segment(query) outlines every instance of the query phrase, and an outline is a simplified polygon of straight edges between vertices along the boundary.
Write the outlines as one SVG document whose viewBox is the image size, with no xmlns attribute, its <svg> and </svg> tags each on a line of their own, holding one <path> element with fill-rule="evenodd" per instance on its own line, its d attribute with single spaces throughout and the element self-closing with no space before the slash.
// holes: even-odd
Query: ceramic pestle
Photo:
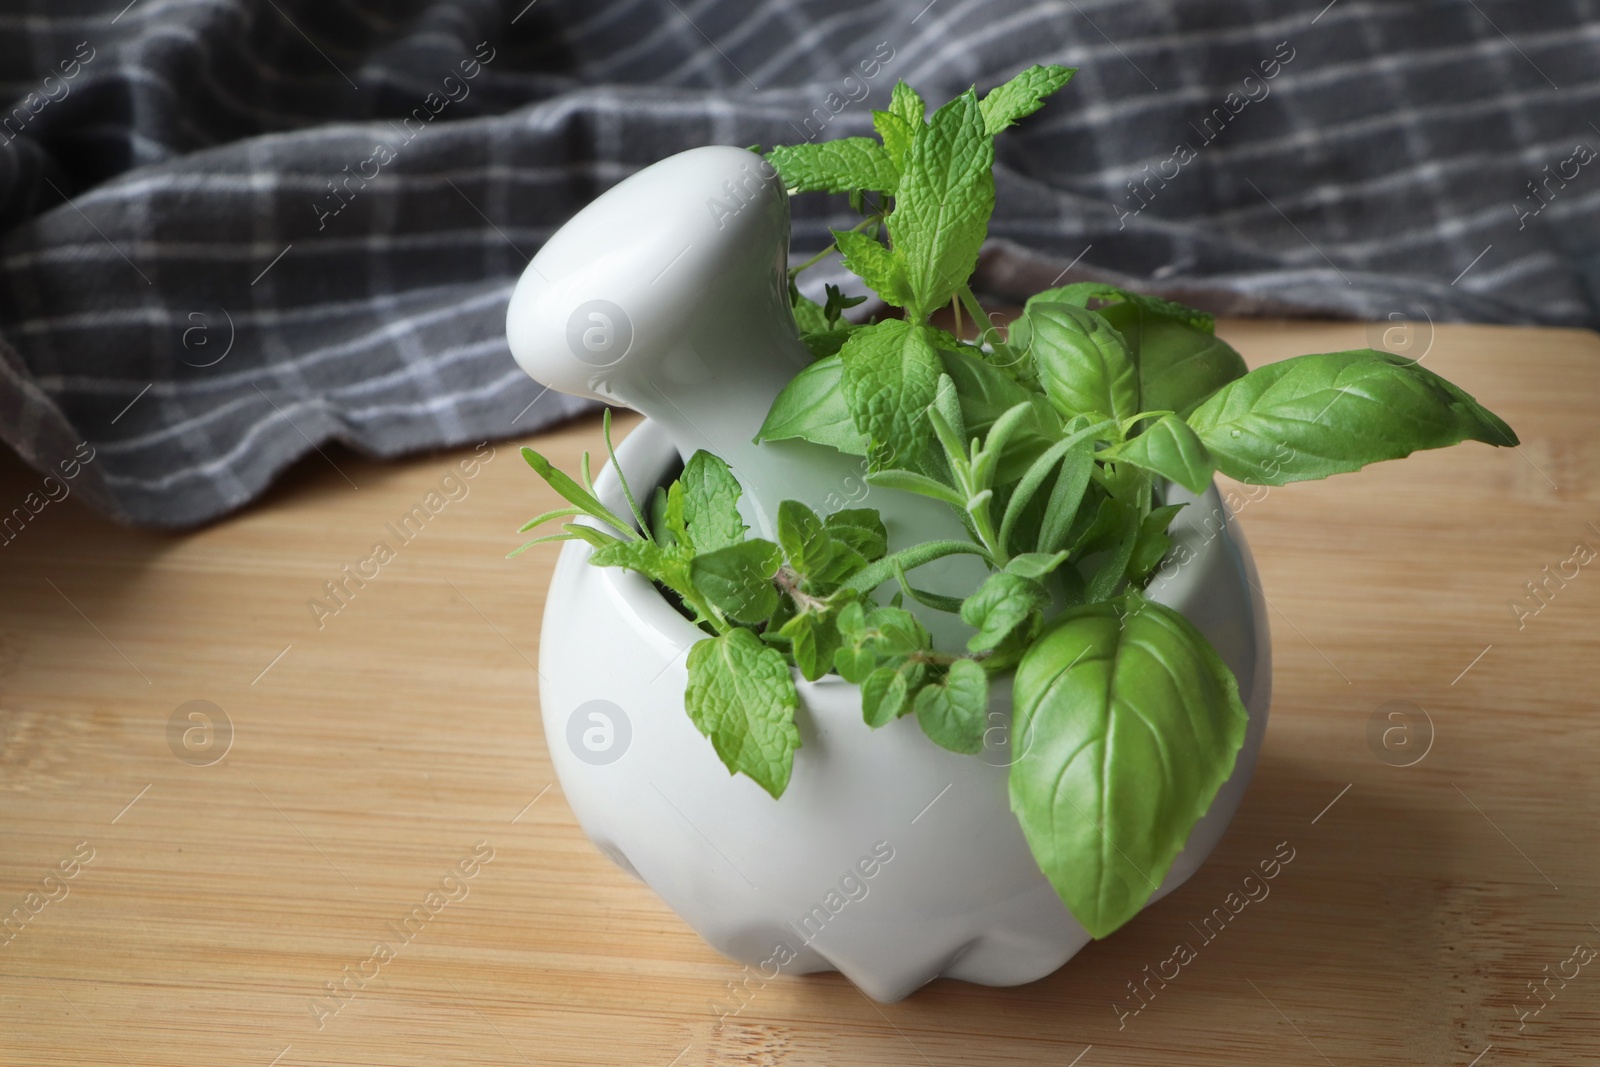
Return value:
<svg viewBox="0 0 1600 1067">
<path fill-rule="evenodd" d="M 702 447 L 727 461 L 745 491 L 740 508 L 755 534 L 775 541 L 779 502 L 794 498 L 825 514 L 850 506 L 878 508 L 894 549 L 933 539 L 967 539 L 963 525 L 947 506 L 923 497 L 865 484 L 866 460 L 798 440 L 757 444 L 753 440 L 778 392 L 812 359 L 797 333 L 787 294 L 788 195 L 777 175 L 761 157 L 736 147 L 710 146 L 685 151 L 635 173 L 594 200 L 557 231 L 530 262 L 514 290 L 507 313 L 507 338 L 516 361 L 531 377 L 559 391 L 632 408 L 664 427 L 685 460 Z M 944 559 L 915 572 L 918 587 L 957 596 L 976 587 L 985 571 L 974 557 Z M 953 616 L 910 603 L 943 648 L 962 641 L 970 631 Z"/>
</svg>

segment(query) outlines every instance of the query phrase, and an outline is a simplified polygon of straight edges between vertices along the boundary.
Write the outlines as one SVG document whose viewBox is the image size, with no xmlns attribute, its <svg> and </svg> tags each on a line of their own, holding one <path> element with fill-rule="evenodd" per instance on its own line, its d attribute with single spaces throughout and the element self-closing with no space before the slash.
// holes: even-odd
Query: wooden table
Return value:
<svg viewBox="0 0 1600 1067">
<path fill-rule="evenodd" d="M 506 561 L 516 525 L 553 501 L 507 442 L 404 544 L 389 530 L 472 451 L 382 465 L 334 449 L 298 465 L 259 503 L 219 525 L 181 536 L 120 529 L 67 502 L 50 505 L 0 556 L 0 914 L 23 907 L 0 951 L 0 1062 L 7 1064 L 586 1064 L 667 1065 L 1132 1064 L 1568 1064 L 1600 1058 L 1600 966 L 1581 963 L 1600 945 L 1597 641 L 1600 565 L 1581 568 L 1520 619 L 1511 606 L 1585 542 L 1600 551 L 1600 338 L 1579 332 L 1440 327 L 1426 360 L 1507 417 L 1525 442 L 1518 451 L 1468 445 L 1320 483 L 1257 492 L 1241 513 L 1273 610 L 1277 701 L 1256 777 L 1228 837 L 1194 880 L 1048 979 L 1012 990 L 939 981 L 901 1004 L 877 1007 L 836 975 L 775 981 L 719 1029 L 711 1004 L 740 973 L 585 841 L 553 780 L 535 696 L 538 626 L 555 545 Z M 1367 344 L 1363 326 L 1230 321 L 1222 330 L 1254 362 Z M 1195 926 L 1285 841 L 1295 858 L 1210 942 Z M 379 540 L 395 552 L 335 613 L 307 607 Z M 591 419 L 536 439 L 564 467 L 600 439 Z M 1197 955 L 1134 1016 L 1131 986 L 1163 966 L 1181 941 Z M 17 503 L 39 480 L 12 458 L 0 463 L 0 504 Z M 435 891 L 452 896 L 404 942 L 393 930 Z M 474 876 L 444 881 L 465 860 Z"/>
</svg>

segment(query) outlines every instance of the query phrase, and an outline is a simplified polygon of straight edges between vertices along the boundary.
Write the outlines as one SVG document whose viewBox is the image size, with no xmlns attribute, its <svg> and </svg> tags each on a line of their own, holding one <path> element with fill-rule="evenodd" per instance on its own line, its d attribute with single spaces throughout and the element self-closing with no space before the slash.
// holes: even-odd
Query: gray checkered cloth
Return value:
<svg viewBox="0 0 1600 1067">
<path fill-rule="evenodd" d="M 1594 326 L 1600 273 L 1599 20 L 1586 0 L 1294 0 L 878 0 L 513 0 L 133 0 L 49 0 L 0 14 L 0 196 L 0 435 L 42 473 L 63 474 L 92 506 L 124 521 L 179 527 L 212 519 L 253 498 L 289 463 L 332 440 L 380 457 L 524 433 L 582 406 L 527 380 L 511 361 L 502 332 L 506 300 L 529 255 L 578 207 L 637 168 L 695 144 L 775 144 L 870 132 L 870 112 L 902 77 L 936 101 L 1046 61 L 1081 68 L 1055 102 L 1000 138 L 997 211 L 977 282 L 990 295 L 1013 300 L 1058 278 L 1125 280 L 1227 313 L 1273 311 Z M 794 205 L 796 251 L 816 250 L 850 214 L 842 198 L 804 197 Z"/>
</svg>

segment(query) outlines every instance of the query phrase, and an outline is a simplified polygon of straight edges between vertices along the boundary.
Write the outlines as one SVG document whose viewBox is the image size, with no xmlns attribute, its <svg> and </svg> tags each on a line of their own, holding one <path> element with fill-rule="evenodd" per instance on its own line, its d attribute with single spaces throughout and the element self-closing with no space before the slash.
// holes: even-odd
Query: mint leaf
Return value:
<svg viewBox="0 0 1600 1067">
<path fill-rule="evenodd" d="M 1499 446 L 1514 446 L 1519 442 L 1512 429 L 1462 390 L 1406 358 L 1370 349 L 1298 356 L 1260 367 L 1220 389 L 1187 419 L 1224 474 L 1244 482 L 1277 485 L 1357 470 L 1369 463 L 1404 457 L 1414 451 L 1449 446 L 1469 439 Z"/>
<path fill-rule="evenodd" d="M 900 177 L 898 168 L 882 145 L 868 137 L 852 137 L 816 143 L 775 147 L 765 157 L 778 171 L 787 189 L 792 192 L 824 191 L 829 192 L 848 192 L 865 189 L 894 195 Z"/>
<path fill-rule="evenodd" d="M 700 640 L 691 649 L 687 658 L 688 678 L 685 701 L 688 714 L 702 734 L 708 737 L 730 774 L 745 773 L 776 799 L 784 792 L 791 776 L 794 751 L 801 745 L 794 719 L 799 700 L 790 670 L 781 652 L 766 646 L 749 630 L 735 629 L 718 637 Z"/>
<path fill-rule="evenodd" d="M 1140 599 L 1123 598 L 1067 611 L 1024 655 L 1015 672 L 1013 751 L 1024 753 L 1010 768 L 1010 799 L 1036 861 L 1079 922 L 1096 938 L 1104 938 L 1135 915 L 1161 883 L 1195 825 L 1232 771 L 1248 721 L 1233 676 L 1193 625 L 1172 609 Z"/>
<path fill-rule="evenodd" d="M 1043 585 L 1031 578 L 1007 570 L 989 575 L 982 586 L 962 603 L 960 617 L 979 631 L 968 640 L 968 649 L 975 652 L 992 650 L 1049 603 L 1049 596 Z"/>
<path fill-rule="evenodd" d="M 927 685 L 918 691 L 914 700 L 914 710 L 925 735 L 943 748 L 957 753 L 972 754 L 983 750 L 988 706 L 988 678 L 982 666 L 970 659 L 962 658 L 952 663 L 943 681 Z"/>
<path fill-rule="evenodd" d="M 889 111 L 904 120 L 915 129 L 923 126 L 925 119 L 925 104 L 920 95 L 901 79 L 892 87 Z"/>
<path fill-rule="evenodd" d="M 857 231 L 836 231 L 832 233 L 842 256 L 843 265 L 857 275 L 886 302 L 894 306 L 903 307 L 911 302 L 912 295 L 904 263 L 899 256 L 874 238 Z"/>
<path fill-rule="evenodd" d="M 1113 457 L 1118 462 L 1127 462 L 1183 486 L 1198 495 L 1204 492 L 1211 480 L 1214 464 L 1209 452 L 1189 425 L 1176 415 L 1166 415 L 1159 419 L 1143 432 L 1115 450 Z"/>
<path fill-rule="evenodd" d="M 894 248 L 904 257 L 914 299 L 907 307 L 914 319 L 924 320 L 931 311 L 945 303 L 972 273 L 994 204 L 993 141 L 986 134 L 976 95 L 970 90 L 938 109 L 927 126 L 917 129 L 887 225 Z"/>
<path fill-rule="evenodd" d="M 697 553 L 710 552 L 742 542 L 747 528 L 740 515 L 737 505 L 742 489 L 725 461 L 704 450 L 698 450 L 688 461 L 678 481 L 683 490 L 683 510 L 689 539 Z"/>
<path fill-rule="evenodd" d="M 891 457 L 900 465 L 916 464 L 924 453 L 930 431 L 925 416 L 935 396 L 941 366 L 927 328 L 894 318 L 853 333 L 841 351 L 844 397 L 856 427 L 868 436 L 874 455 Z M 881 461 L 874 466 L 892 465 Z"/>
<path fill-rule="evenodd" d="M 761 539 L 753 539 L 695 556 L 690 564 L 690 576 L 695 587 L 709 601 L 728 616 L 738 621 L 752 624 L 764 621 L 778 608 L 778 595 L 771 580 L 782 563 L 782 553 L 777 545 Z"/>
<path fill-rule="evenodd" d="M 1045 99 L 1066 84 L 1077 71 L 1072 68 L 1036 65 L 1023 71 L 1002 85 L 992 89 L 979 101 L 986 132 L 992 136 L 1042 107 Z"/>
<path fill-rule="evenodd" d="M 885 149 L 896 168 L 903 170 L 914 138 L 915 128 L 910 121 L 893 111 L 875 110 L 872 113 L 874 128 L 882 141 Z"/>
<path fill-rule="evenodd" d="M 1099 314 L 1064 302 L 1035 305 L 1027 314 L 1031 329 L 1030 352 L 1050 402 L 1065 418 L 1081 414 L 1123 420 L 1141 411 L 1137 371 L 1120 334 Z"/>
<path fill-rule="evenodd" d="M 756 438 L 757 442 L 793 439 L 797 438 L 828 446 L 851 455 L 866 456 L 868 449 L 867 439 L 856 427 L 845 399 L 843 362 L 841 356 L 830 356 L 808 366 L 789 382 L 774 401 Z"/>
</svg>

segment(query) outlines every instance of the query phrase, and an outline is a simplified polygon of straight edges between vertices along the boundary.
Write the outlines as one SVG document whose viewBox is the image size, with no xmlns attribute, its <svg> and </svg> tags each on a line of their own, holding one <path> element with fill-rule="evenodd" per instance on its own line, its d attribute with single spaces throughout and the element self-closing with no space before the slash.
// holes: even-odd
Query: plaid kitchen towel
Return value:
<svg viewBox="0 0 1600 1067">
<path fill-rule="evenodd" d="M 978 283 L 993 296 L 1012 299 L 1061 277 L 1126 280 L 1223 311 L 1291 310 L 1359 317 L 1596 325 L 1600 268 L 1600 20 L 1593 0 L 876 0 L 172 0 L 0 4 L 0 268 L 0 435 L 41 472 L 41 494 L 0 503 L 0 545 L 17 535 L 39 502 L 73 490 L 123 521 L 181 527 L 214 518 L 252 498 L 287 464 L 332 439 L 381 457 L 523 433 L 581 407 L 523 378 L 502 336 L 505 302 L 528 256 L 575 209 L 640 166 L 700 143 L 771 144 L 870 132 L 870 112 L 902 77 L 936 101 L 1046 61 L 1080 68 L 1066 91 L 999 141 L 998 206 Z M 820 248 L 848 212 L 841 201 L 808 196 L 795 204 L 795 250 Z"/>
</svg>

